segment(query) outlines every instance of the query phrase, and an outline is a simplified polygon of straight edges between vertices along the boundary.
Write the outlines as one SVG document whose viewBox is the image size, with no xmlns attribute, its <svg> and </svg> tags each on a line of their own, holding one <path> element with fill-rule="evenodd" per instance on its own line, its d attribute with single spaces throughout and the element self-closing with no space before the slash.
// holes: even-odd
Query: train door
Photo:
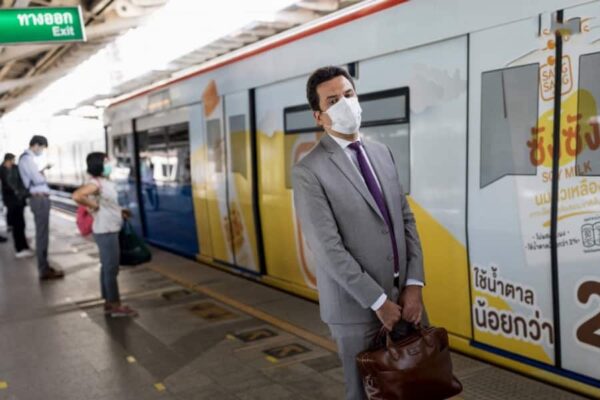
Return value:
<svg viewBox="0 0 600 400">
<path fill-rule="evenodd" d="M 560 332 L 562 367 L 573 372 L 596 379 L 596 385 L 600 386 L 600 159 L 600 35 L 597 22 L 600 17 L 600 3 L 595 3 L 564 10 L 562 18 L 565 35 L 562 39 L 561 116 L 560 132 L 561 146 L 560 164 L 557 169 L 559 178 L 558 195 L 557 239 L 558 249 L 558 298 L 560 306 Z"/>
<path fill-rule="evenodd" d="M 210 229 L 210 236 L 212 247 L 212 258 L 220 262 L 230 265 L 235 265 L 234 252 L 232 246 L 232 230 L 229 217 L 230 213 L 228 199 L 228 170 L 225 129 L 223 119 L 223 106 L 221 97 L 217 93 L 216 86 L 213 81 L 205 91 L 204 100 L 204 117 L 206 145 L 205 182 L 205 199 L 207 211 L 206 215 Z"/>
<path fill-rule="evenodd" d="M 316 275 L 315 266 L 308 248 L 301 233 L 301 228 L 295 215 L 292 188 L 292 166 L 316 144 L 323 132 L 315 126 L 313 117 L 306 104 L 305 87 L 307 77 L 300 77 L 261 87 L 256 89 L 256 109 L 260 198 L 261 220 L 264 243 L 267 281 L 291 291 L 316 298 Z"/>
<path fill-rule="evenodd" d="M 431 322 L 443 326 L 451 333 L 453 339 L 467 339 L 471 337 L 469 303 L 465 215 L 466 189 L 467 93 L 467 37 L 463 36 L 361 61 L 358 66 L 357 88 L 363 112 L 362 135 L 389 145 L 396 163 L 398 175 L 416 220 L 423 252 L 426 285 L 424 289 L 424 300 Z"/>
<path fill-rule="evenodd" d="M 549 59 L 551 43 L 539 34 L 540 28 L 538 17 L 475 33 L 470 36 L 470 56 L 468 222 L 474 338 L 475 342 L 554 366 L 556 341 L 555 333 L 550 240 L 550 202 L 552 159 L 545 152 L 553 147 L 553 128 L 554 104 L 551 98 L 545 97 L 545 89 L 539 77 Z"/>
<path fill-rule="evenodd" d="M 162 113 L 143 117 L 136 120 L 136 130 L 138 149 L 139 175 L 139 192 L 143 205 L 142 209 L 146 238 L 152 243 L 194 258 L 198 252 L 198 246 L 192 197 L 189 128 L 189 107 L 183 107 Z"/>
<path fill-rule="evenodd" d="M 234 264 L 239 267 L 259 273 L 259 267 L 255 215 L 255 208 L 253 192 L 254 180 L 251 143 L 250 120 L 250 100 L 248 90 L 237 93 L 224 96 L 225 147 L 227 168 L 226 179 L 227 190 L 228 218 L 231 240 L 229 244 L 233 256 Z"/>
<path fill-rule="evenodd" d="M 127 121 L 107 126 L 108 148 L 109 156 L 114 164 L 114 166 L 111 178 L 116 185 L 118 194 L 119 204 L 124 207 L 130 210 L 132 214 L 130 221 L 138 235 L 142 235 L 143 231 L 137 191 L 137 176 L 136 161 L 134 145 L 134 140 L 131 121 Z"/>
<path fill-rule="evenodd" d="M 470 112 L 468 225 L 472 281 L 474 337 L 476 343 L 509 356 L 517 355 L 561 369 L 566 369 L 598 379 L 600 290 L 600 240 L 600 224 L 599 179 L 600 134 L 598 130 L 596 102 L 600 100 L 598 33 L 589 29 L 590 18 L 600 15 L 598 4 L 568 10 L 571 25 L 556 22 L 561 18 L 567 19 L 562 12 L 522 21 L 472 34 L 470 42 Z M 572 29 L 572 33 L 559 38 L 555 33 L 558 29 Z"/>
<path fill-rule="evenodd" d="M 201 167 L 201 178 L 199 183 L 201 210 L 209 228 L 211 252 L 206 251 L 202 254 L 228 266 L 256 273 L 260 273 L 256 220 L 256 208 L 254 198 L 254 178 L 252 141 L 250 123 L 251 119 L 250 92 L 246 91 L 219 96 L 215 81 L 210 81 L 203 94 L 203 107 L 204 135 L 197 143 L 197 161 Z"/>
</svg>

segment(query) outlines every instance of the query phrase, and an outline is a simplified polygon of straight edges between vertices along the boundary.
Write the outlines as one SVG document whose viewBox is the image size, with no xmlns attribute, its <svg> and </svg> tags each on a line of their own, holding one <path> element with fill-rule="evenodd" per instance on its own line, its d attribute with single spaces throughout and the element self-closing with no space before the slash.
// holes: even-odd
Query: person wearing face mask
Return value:
<svg viewBox="0 0 600 400">
<path fill-rule="evenodd" d="M 35 160 L 40 157 L 49 144 L 45 136 L 35 135 L 30 139 L 29 148 L 20 156 L 18 166 L 20 176 L 23 184 L 30 194 L 30 207 L 34 217 L 36 235 L 35 240 L 36 246 L 36 254 L 40 279 L 45 280 L 58 279 L 63 278 L 64 273 L 51 267 L 48 262 L 49 231 L 50 203 L 49 195 L 50 191 L 44 173 L 46 169 L 50 168 L 50 164 L 40 170 L 38 165 Z"/>
<path fill-rule="evenodd" d="M 3 200 L 8 209 L 7 220 L 11 225 L 16 258 L 23 258 L 35 255 L 30 249 L 25 234 L 25 230 L 24 209 L 26 205 L 26 199 L 28 194 L 22 182 L 15 160 L 15 155 L 10 153 L 6 153 L 2 164 L 0 167 L 0 180 L 2 184 L 2 194 Z"/>
<path fill-rule="evenodd" d="M 392 153 L 386 145 L 365 139 L 360 133 L 362 112 L 351 76 L 343 69 L 336 67 L 326 67 L 316 70 L 309 78 L 307 84 L 307 97 L 316 122 L 326 132 L 316 146 L 293 167 L 294 205 L 303 234 L 316 262 L 321 319 L 327 323 L 336 342 L 344 371 L 347 400 L 358 400 L 366 397 L 355 359 L 358 353 L 368 348 L 382 327 L 397 334 L 406 332 L 410 324 L 427 323 L 421 292 L 424 281 L 422 252 L 414 218 L 400 183 Z"/>
<path fill-rule="evenodd" d="M 92 227 L 93 235 L 99 250 L 101 266 L 100 275 L 101 296 L 105 300 L 104 309 L 106 315 L 112 317 L 137 317 L 137 312 L 121 303 L 117 279 L 119 268 L 120 251 L 119 244 L 119 234 L 124 218 L 128 218 L 130 214 L 128 210 L 121 208 L 118 202 L 118 194 L 114 183 L 109 178 L 112 171 L 112 167 L 104 153 L 100 152 L 92 152 L 86 157 L 87 171 L 90 176 L 89 182 L 79 188 L 73 193 L 72 197 L 75 202 L 88 208 L 94 219 Z"/>
</svg>

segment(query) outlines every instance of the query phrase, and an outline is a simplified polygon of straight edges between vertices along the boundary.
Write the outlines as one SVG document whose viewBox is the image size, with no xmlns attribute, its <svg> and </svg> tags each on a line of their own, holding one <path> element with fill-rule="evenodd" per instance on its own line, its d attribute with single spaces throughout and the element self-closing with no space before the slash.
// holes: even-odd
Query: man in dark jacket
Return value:
<svg viewBox="0 0 600 400">
<path fill-rule="evenodd" d="M 33 256 L 33 252 L 29 248 L 25 235 L 25 229 L 24 210 L 28 193 L 23 184 L 17 167 L 15 163 L 15 154 L 8 153 L 4 156 L 4 160 L 0 169 L 0 177 L 2 184 L 2 194 L 3 200 L 8 210 L 8 216 L 7 214 L 8 224 L 12 227 L 12 231 L 17 259 Z"/>
</svg>

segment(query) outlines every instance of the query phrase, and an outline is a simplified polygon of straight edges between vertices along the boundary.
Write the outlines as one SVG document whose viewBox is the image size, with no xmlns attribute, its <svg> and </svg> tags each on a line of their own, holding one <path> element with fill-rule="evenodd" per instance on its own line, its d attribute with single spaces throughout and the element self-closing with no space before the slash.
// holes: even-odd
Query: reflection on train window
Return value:
<svg viewBox="0 0 600 400">
<path fill-rule="evenodd" d="M 113 173 L 114 177 L 112 178 L 119 180 L 130 178 L 135 178 L 136 171 L 134 167 L 133 154 L 133 139 L 132 135 L 123 135 L 121 136 L 117 136 L 113 138 L 113 146 L 112 150 L 113 160 L 115 164 L 115 170 Z"/>
<path fill-rule="evenodd" d="M 536 175 L 536 167 L 530 160 L 530 145 L 537 141 L 538 99 L 538 64 L 527 65 L 482 73 L 481 122 L 481 136 L 480 187 L 484 187 L 507 175 Z"/>
<path fill-rule="evenodd" d="M 220 119 L 212 119 L 207 121 L 207 135 L 208 157 L 208 162 L 214 164 L 215 172 L 220 173 L 224 172 L 224 143 L 222 135 Z"/>
<path fill-rule="evenodd" d="M 600 69 L 600 53 L 594 53 L 581 56 L 580 61 L 578 105 L 578 112 L 576 116 L 567 116 L 569 122 L 578 124 L 579 130 L 577 137 L 578 144 L 574 147 L 577 154 L 577 174 L 581 176 L 600 176 L 600 79 L 598 79 L 598 72 Z M 570 131 L 567 126 L 567 131 L 575 135 L 577 131 L 571 124 Z"/>
<path fill-rule="evenodd" d="M 236 115 L 229 117 L 229 124 L 232 164 L 232 169 L 233 173 L 238 173 L 247 179 L 247 159 L 248 137 L 249 133 L 246 127 L 246 116 L 243 114 L 239 115 Z"/>
<path fill-rule="evenodd" d="M 139 133 L 139 145 L 140 173 L 142 183 L 147 184 L 161 183 L 165 184 L 170 183 L 174 183 L 182 185 L 187 185 L 191 184 L 189 137 L 188 124 L 184 123 L 165 127 L 155 128 Z"/>
</svg>

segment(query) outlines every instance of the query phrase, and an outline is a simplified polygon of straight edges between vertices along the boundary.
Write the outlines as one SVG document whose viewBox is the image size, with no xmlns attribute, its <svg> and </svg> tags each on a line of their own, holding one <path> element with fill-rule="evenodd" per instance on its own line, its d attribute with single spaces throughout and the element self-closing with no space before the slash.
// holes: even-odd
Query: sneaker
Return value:
<svg viewBox="0 0 600 400">
<path fill-rule="evenodd" d="M 64 277 L 64 273 L 65 272 L 56 270 L 50 267 L 49 267 L 47 271 L 48 272 L 46 272 L 40 276 L 40 280 L 45 281 L 45 280 L 49 280 L 60 279 Z"/>
<path fill-rule="evenodd" d="M 113 318 L 129 317 L 133 318 L 138 316 L 138 313 L 134 310 L 125 305 L 121 305 L 119 306 L 114 306 L 112 307 L 108 310 L 106 312 L 107 315 Z"/>
<path fill-rule="evenodd" d="M 31 250 L 27 249 L 19 251 L 15 255 L 15 257 L 18 259 L 26 258 L 34 256 L 34 254 Z"/>
</svg>

